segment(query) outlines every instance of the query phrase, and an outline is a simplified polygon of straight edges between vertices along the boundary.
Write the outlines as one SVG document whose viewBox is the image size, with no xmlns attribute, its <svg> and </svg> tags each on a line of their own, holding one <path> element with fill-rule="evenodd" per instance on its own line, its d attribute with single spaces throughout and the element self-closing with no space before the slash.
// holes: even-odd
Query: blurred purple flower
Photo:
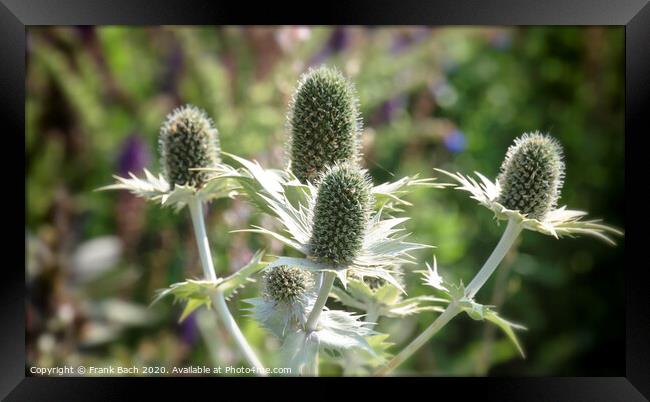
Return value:
<svg viewBox="0 0 650 402">
<path fill-rule="evenodd" d="M 384 124 L 393 120 L 397 112 L 404 108 L 406 100 L 404 95 L 399 95 L 394 97 L 383 102 L 380 106 L 378 112 L 377 120 L 377 124 Z"/>
<path fill-rule="evenodd" d="M 349 36 L 347 31 L 341 27 L 337 27 L 332 33 L 330 37 L 328 42 L 328 46 L 334 53 L 339 52 L 345 49 L 349 42 Z"/>
<path fill-rule="evenodd" d="M 350 35 L 346 28 L 342 27 L 337 27 L 332 32 L 324 47 L 319 52 L 314 55 L 308 64 L 310 66 L 318 65 L 324 62 L 329 57 L 334 54 L 339 53 L 347 47 L 350 41 Z"/>
<path fill-rule="evenodd" d="M 166 92 L 175 93 L 177 89 L 177 84 L 181 74 L 184 62 L 184 55 L 181 47 L 178 45 L 173 47 L 167 56 L 165 67 L 162 74 L 161 83 L 162 90 Z"/>
<path fill-rule="evenodd" d="M 417 28 L 410 32 L 400 32 L 395 38 L 391 46 L 391 53 L 396 54 L 404 50 L 410 46 L 418 43 L 422 41 L 427 38 L 430 34 L 430 29 L 426 27 Z"/>
<path fill-rule="evenodd" d="M 197 342 L 199 335 L 199 330 L 196 317 L 196 312 L 194 312 L 187 317 L 179 324 L 179 336 L 181 341 L 187 345 L 193 345 Z"/>
<path fill-rule="evenodd" d="M 458 129 L 455 129 L 448 133 L 444 136 L 443 141 L 446 147 L 450 152 L 454 153 L 458 153 L 463 151 L 466 147 L 466 139 L 464 134 Z"/>
<path fill-rule="evenodd" d="M 136 174 L 140 173 L 148 164 L 150 159 L 149 147 L 139 134 L 132 134 L 122 143 L 120 153 L 118 157 L 118 171 L 121 176 L 127 176 L 129 172 Z"/>
</svg>

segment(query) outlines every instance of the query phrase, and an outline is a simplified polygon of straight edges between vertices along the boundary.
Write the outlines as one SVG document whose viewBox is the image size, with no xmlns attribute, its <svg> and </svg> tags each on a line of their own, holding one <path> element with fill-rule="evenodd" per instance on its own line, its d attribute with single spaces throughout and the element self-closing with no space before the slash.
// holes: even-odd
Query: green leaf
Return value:
<svg viewBox="0 0 650 402">
<path fill-rule="evenodd" d="M 514 332 L 514 329 L 526 330 L 526 328 L 518 324 L 513 323 L 499 316 L 498 313 L 487 306 L 477 303 L 470 299 L 464 298 L 457 302 L 459 307 L 469 315 L 472 319 L 481 321 L 486 320 L 498 326 L 508 337 L 517 349 L 521 355 L 521 356 L 525 358 L 525 354 Z"/>
<path fill-rule="evenodd" d="M 265 251 L 261 250 L 254 254 L 250 261 L 243 267 L 235 273 L 227 277 L 218 283 L 218 287 L 223 290 L 224 297 L 228 299 L 240 288 L 250 281 L 252 281 L 251 276 L 264 268 L 266 264 L 262 261 Z"/>
<path fill-rule="evenodd" d="M 356 299 L 351 296 L 344 290 L 338 287 L 334 286 L 330 292 L 330 296 L 346 306 L 365 311 L 367 310 L 367 306 L 363 302 Z"/>
<path fill-rule="evenodd" d="M 501 317 L 495 312 L 489 309 L 488 310 L 484 318 L 501 328 L 516 347 L 519 352 L 524 359 L 525 357 L 525 353 L 519 342 L 517 337 L 513 330 L 514 329 L 519 329 L 526 330 L 523 326 L 509 322 Z"/>
<path fill-rule="evenodd" d="M 368 285 L 362 280 L 354 278 L 349 280 L 348 283 L 347 290 L 351 296 L 361 301 L 365 304 L 373 301 L 374 295 L 372 291 Z"/>
<path fill-rule="evenodd" d="M 401 296 L 400 290 L 388 283 L 383 284 L 385 285 L 379 287 L 375 292 L 374 297 L 377 302 L 387 305 L 392 305 L 398 302 Z"/>
<path fill-rule="evenodd" d="M 200 307 L 204 305 L 206 305 L 203 300 L 191 298 L 192 299 L 188 299 L 184 309 L 178 321 L 179 323 L 183 321 L 193 312 Z M 209 301 L 207 305 L 209 308 Z"/>
<path fill-rule="evenodd" d="M 390 336 L 390 334 L 385 334 L 379 333 L 372 336 L 367 337 L 368 344 L 372 349 L 374 353 L 370 356 L 367 362 L 371 367 L 376 367 L 384 363 L 392 355 L 387 351 L 395 344 L 391 342 L 387 342 L 387 340 Z"/>
<path fill-rule="evenodd" d="M 168 288 L 159 290 L 151 305 L 155 304 L 164 298 L 170 296 L 174 297 L 174 303 L 179 302 L 184 302 L 186 304 L 179 320 L 181 322 L 194 311 L 203 306 L 210 308 L 212 303 L 211 296 L 217 288 L 222 289 L 225 298 L 229 298 L 241 287 L 250 280 L 250 276 L 262 269 L 265 265 L 261 261 L 265 251 L 258 251 L 252 258 L 248 264 L 235 273 L 226 278 L 222 278 L 215 282 L 200 280 L 189 280 L 172 284 Z"/>
<path fill-rule="evenodd" d="M 165 289 L 158 290 L 156 296 L 150 305 L 152 305 L 158 302 L 168 296 L 172 296 L 175 303 L 180 302 L 186 304 L 179 320 L 181 322 L 194 311 L 200 307 L 205 306 L 210 309 L 212 301 L 210 295 L 217 288 L 217 283 L 208 281 L 187 280 L 187 281 L 175 283 Z"/>
</svg>

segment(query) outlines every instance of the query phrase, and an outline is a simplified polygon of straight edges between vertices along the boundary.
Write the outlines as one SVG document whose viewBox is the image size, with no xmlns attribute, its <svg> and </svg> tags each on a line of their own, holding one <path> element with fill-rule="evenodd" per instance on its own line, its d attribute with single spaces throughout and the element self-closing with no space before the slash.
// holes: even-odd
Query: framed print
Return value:
<svg viewBox="0 0 650 402">
<path fill-rule="evenodd" d="M 228 2 L 58 1 L 1 1 L 3 63 L 0 84 L 5 120 L 5 179 L 13 179 L 24 147 L 25 180 L 5 183 L 6 214 L 12 224 L 24 210 L 25 254 L 11 244 L 3 285 L 2 395 L 9 401 L 116 399 L 148 385 L 177 398 L 226 385 L 245 394 L 248 384 L 319 387 L 327 380 L 368 388 L 392 382 L 468 397 L 508 400 L 642 401 L 649 397 L 647 268 L 641 253 L 644 195 L 643 137 L 647 131 L 649 8 L 645 1 L 511 2 L 360 2 L 322 6 L 318 13 L 271 4 L 252 7 Z"/>
</svg>

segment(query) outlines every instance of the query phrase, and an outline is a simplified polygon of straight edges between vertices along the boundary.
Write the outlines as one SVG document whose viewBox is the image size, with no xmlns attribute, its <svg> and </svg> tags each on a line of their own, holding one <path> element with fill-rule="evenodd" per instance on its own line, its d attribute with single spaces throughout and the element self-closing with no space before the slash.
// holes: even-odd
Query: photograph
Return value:
<svg viewBox="0 0 650 402">
<path fill-rule="evenodd" d="M 25 27 L 25 377 L 626 377 L 626 219 L 639 214 L 626 213 L 626 26 L 474 25 L 34 25 Z"/>
</svg>

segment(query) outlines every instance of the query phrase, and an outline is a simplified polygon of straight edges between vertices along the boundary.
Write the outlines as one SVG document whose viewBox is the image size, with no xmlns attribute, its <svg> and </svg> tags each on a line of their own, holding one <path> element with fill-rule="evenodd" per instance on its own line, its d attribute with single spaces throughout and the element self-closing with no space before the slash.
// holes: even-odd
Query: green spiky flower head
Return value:
<svg viewBox="0 0 650 402">
<path fill-rule="evenodd" d="M 371 183 L 365 171 L 351 164 L 336 164 L 326 170 L 319 181 L 318 190 L 314 208 L 312 232 L 310 243 L 310 256 L 319 262 L 331 264 L 337 266 L 349 264 L 357 255 L 361 249 L 370 214 L 373 198 L 371 191 Z"/>
<path fill-rule="evenodd" d="M 218 139 L 218 133 L 211 120 L 203 110 L 190 105 L 186 105 L 176 109 L 168 115 L 160 130 L 159 143 L 162 164 L 165 176 L 172 186 L 176 184 L 190 186 L 198 188 L 204 184 L 208 177 L 208 173 L 189 169 L 198 168 L 214 168 L 220 161 L 220 147 Z"/>
<path fill-rule="evenodd" d="M 561 146 L 552 136 L 536 133 L 526 133 L 515 140 L 514 144 L 509 147 L 498 178 L 501 189 L 497 202 L 509 209 L 518 210 L 529 218 L 541 220 L 557 205 L 564 178 L 564 169 L 563 154 Z"/>
<path fill-rule="evenodd" d="M 324 66 L 317 69 L 311 69 L 301 77 L 290 104 L 288 119 L 290 135 L 291 170 L 301 182 L 314 181 L 327 166 L 340 162 L 356 162 L 359 155 L 359 137 L 361 122 L 358 110 L 358 101 L 352 84 L 338 70 Z"/>
<path fill-rule="evenodd" d="M 292 304 L 305 295 L 314 284 L 311 273 L 298 267 L 293 267 L 285 265 L 266 269 L 263 275 L 263 295 L 268 299 L 278 303 Z"/>
</svg>

